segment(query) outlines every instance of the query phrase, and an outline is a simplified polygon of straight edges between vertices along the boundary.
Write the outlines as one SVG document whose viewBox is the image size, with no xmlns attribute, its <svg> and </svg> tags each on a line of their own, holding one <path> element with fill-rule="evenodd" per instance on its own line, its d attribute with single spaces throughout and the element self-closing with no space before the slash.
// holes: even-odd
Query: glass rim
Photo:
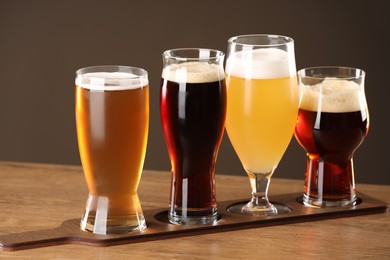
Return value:
<svg viewBox="0 0 390 260">
<path fill-rule="evenodd" d="M 206 61 L 210 60 L 219 59 L 225 56 L 225 52 L 216 49 L 204 48 L 176 48 L 172 49 L 166 50 L 162 53 L 163 58 L 169 59 L 173 59 L 179 61 Z M 206 51 L 210 53 L 215 53 L 215 55 L 206 57 L 195 57 L 185 56 L 187 57 L 177 55 L 173 55 L 174 53 L 183 52 L 192 52 L 196 53 L 196 52 L 200 53 L 202 51 Z"/>
<path fill-rule="evenodd" d="M 234 36 L 228 39 L 228 43 L 231 45 L 241 46 L 264 47 L 278 47 L 287 45 L 292 44 L 294 43 L 294 39 L 292 37 L 283 35 L 273 34 L 247 34 L 243 35 L 240 35 Z M 282 43 L 261 44 L 247 43 L 241 43 L 236 41 L 238 40 L 246 37 L 247 38 L 274 38 L 285 39 L 286 41 Z"/>
<path fill-rule="evenodd" d="M 80 87 L 92 90 L 102 91 L 121 90 L 134 89 L 139 88 L 143 88 L 149 84 L 148 73 L 145 69 L 137 67 L 120 65 L 97 65 L 81 68 L 76 71 L 75 84 Z M 120 75 L 113 73 L 121 73 Z"/>
<path fill-rule="evenodd" d="M 100 72 L 104 73 L 117 72 L 125 72 L 133 75 L 132 77 L 126 78 L 124 79 L 128 79 L 131 78 L 131 79 L 148 77 L 148 73 L 145 69 L 138 67 L 123 65 L 95 65 L 93 66 L 89 66 L 81 68 L 80 68 L 75 72 L 77 77 L 83 77 L 85 74 L 90 73 Z M 134 70 L 140 72 L 136 74 L 135 74 Z"/>
<path fill-rule="evenodd" d="M 315 76 L 307 75 L 306 72 L 310 70 L 315 71 L 332 71 L 336 70 L 343 71 L 355 71 L 355 73 L 349 73 L 349 76 L 345 76 L 341 73 L 338 74 L 333 76 L 339 79 L 344 79 L 348 80 L 353 79 L 357 79 L 365 76 L 366 72 L 363 70 L 359 68 L 346 66 L 311 66 L 313 67 L 308 67 L 298 70 L 297 75 L 301 77 L 316 79 L 323 79 L 327 77 L 331 77 L 332 75 L 330 74 L 322 73 L 320 74 L 324 76 Z"/>
</svg>

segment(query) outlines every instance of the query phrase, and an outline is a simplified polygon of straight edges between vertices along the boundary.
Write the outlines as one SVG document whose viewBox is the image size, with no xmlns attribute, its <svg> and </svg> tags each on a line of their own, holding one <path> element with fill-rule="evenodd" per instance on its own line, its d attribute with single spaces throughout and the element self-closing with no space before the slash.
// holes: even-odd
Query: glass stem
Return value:
<svg viewBox="0 0 390 260">
<path fill-rule="evenodd" d="M 251 203 L 254 208 L 262 209 L 267 209 L 271 207 L 273 205 L 269 202 L 268 195 L 268 188 L 270 183 L 270 179 L 272 175 L 272 173 L 268 174 L 258 174 L 247 172 L 248 175 L 250 179 L 250 182 L 252 190 L 252 198 L 250 203 Z"/>
</svg>

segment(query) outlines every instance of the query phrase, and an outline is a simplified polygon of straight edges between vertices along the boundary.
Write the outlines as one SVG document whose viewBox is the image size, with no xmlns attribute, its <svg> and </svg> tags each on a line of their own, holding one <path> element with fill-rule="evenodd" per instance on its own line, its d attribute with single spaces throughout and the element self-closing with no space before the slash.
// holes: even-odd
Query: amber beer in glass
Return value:
<svg viewBox="0 0 390 260">
<path fill-rule="evenodd" d="M 76 122 L 79 151 L 85 177 L 89 191 L 89 195 L 86 205 L 86 209 L 81 221 L 81 229 L 99 234 L 122 233 L 146 228 L 145 221 L 137 194 L 137 190 L 141 176 L 147 144 L 149 117 L 149 92 L 147 72 L 143 69 L 124 66 L 97 66 L 80 69 L 76 73 Z"/>
<path fill-rule="evenodd" d="M 220 51 L 204 49 L 176 49 L 163 52 L 163 66 L 160 95 L 160 110 L 162 127 L 171 163 L 172 178 L 171 183 L 170 206 L 168 217 L 170 222 L 176 224 L 202 224 L 214 222 L 217 218 L 217 206 L 215 186 L 215 164 L 224 129 L 226 109 L 226 95 L 225 76 L 223 70 L 223 64 L 224 54 Z"/>
<path fill-rule="evenodd" d="M 364 90 L 364 81 L 365 73 L 360 69 L 341 67 L 316 67 L 299 70 L 298 75 L 301 92 L 299 115 L 295 131 L 295 136 L 297 140 L 307 153 L 307 165 L 303 201 L 305 205 L 316 207 L 323 207 L 352 206 L 357 202 L 355 187 L 353 160 L 353 154 L 362 142 L 367 134 L 369 126 L 369 117 Z"/>
</svg>

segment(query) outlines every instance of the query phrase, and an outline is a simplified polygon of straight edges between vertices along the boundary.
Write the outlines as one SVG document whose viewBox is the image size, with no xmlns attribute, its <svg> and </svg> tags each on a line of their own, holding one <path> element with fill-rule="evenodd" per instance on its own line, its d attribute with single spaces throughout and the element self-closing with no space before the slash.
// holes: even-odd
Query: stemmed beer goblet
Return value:
<svg viewBox="0 0 390 260">
<path fill-rule="evenodd" d="M 229 39 L 227 57 L 225 69 L 227 89 L 227 109 L 226 128 L 228 136 L 249 178 L 252 190 L 252 200 L 248 203 L 231 206 L 228 210 L 240 214 L 265 216 L 278 214 L 291 211 L 288 207 L 278 203 L 270 203 L 267 193 L 271 177 L 288 146 L 292 137 L 297 118 L 299 97 L 297 85 L 293 38 L 275 35 L 263 35 L 247 35 L 237 36 Z"/>
</svg>

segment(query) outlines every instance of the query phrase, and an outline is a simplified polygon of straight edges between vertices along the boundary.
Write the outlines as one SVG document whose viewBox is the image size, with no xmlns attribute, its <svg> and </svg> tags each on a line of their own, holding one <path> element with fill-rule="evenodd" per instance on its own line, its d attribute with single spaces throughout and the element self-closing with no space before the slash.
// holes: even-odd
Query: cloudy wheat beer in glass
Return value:
<svg viewBox="0 0 390 260">
<path fill-rule="evenodd" d="M 170 222 L 176 224 L 202 224 L 214 222 L 217 218 L 217 206 L 214 175 L 217 156 L 224 129 L 226 110 L 226 94 L 225 77 L 223 69 L 224 54 L 218 50 L 198 49 L 176 49 L 163 52 L 163 67 L 160 94 L 160 110 L 162 127 L 171 163 L 172 178 L 171 183 L 170 206 L 168 217 Z"/>
<path fill-rule="evenodd" d="M 284 36 L 270 35 L 244 35 L 231 38 L 228 42 L 228 51 L 226 64 L 227 104 L 227 110 L 226 129 L 230 140 L 250 180 L 252 191 L 252 198 L 250 202 L 244 205 L 240 204 L 230 207 L 229 211 L 243 214 L 265 216 L 290 211 L 281 204 L 274 205 L 270 203 L 267 194 L 270 179 L 289 144 L 293 134 L 297 117 L 299 100 L 295 66 L 294 45 L 293 39 Z"/>
<path fill-rule="evenodd" d="M 149 97 L 148 76 L 145 70 L 138 68 L 123 66 L 96 66 L 81 69 L 76 72 L 76 121 L 79 150 L 84 173 L 89 191 L 89 195 L 86 205 L 86 209 L 81 221 L 81 229 L 99 234 L 122 233 L 146 228 L 146 225 L 137 193 L 137 189 L 141 176 L 147 144 L 149 117 Z"/>
<path fill-rule="evenodd" d="M 355 151 L 363 141 L 368 132 L 369 124 L 369 117 L 364 88 L 364 82 L 365 72 L 359 69 L 344 67 L 316 67 L 303 69 L 298 72 L 299 85 L 301 91 L 299 115 L 295 131 L 295 138 L 305 150 L 307 155 L 307 165 L 303 201 L 305 205 L 319 207 L 353 206 L 356 202 L 353 162 L 353 155 Z"/>
</svg>

